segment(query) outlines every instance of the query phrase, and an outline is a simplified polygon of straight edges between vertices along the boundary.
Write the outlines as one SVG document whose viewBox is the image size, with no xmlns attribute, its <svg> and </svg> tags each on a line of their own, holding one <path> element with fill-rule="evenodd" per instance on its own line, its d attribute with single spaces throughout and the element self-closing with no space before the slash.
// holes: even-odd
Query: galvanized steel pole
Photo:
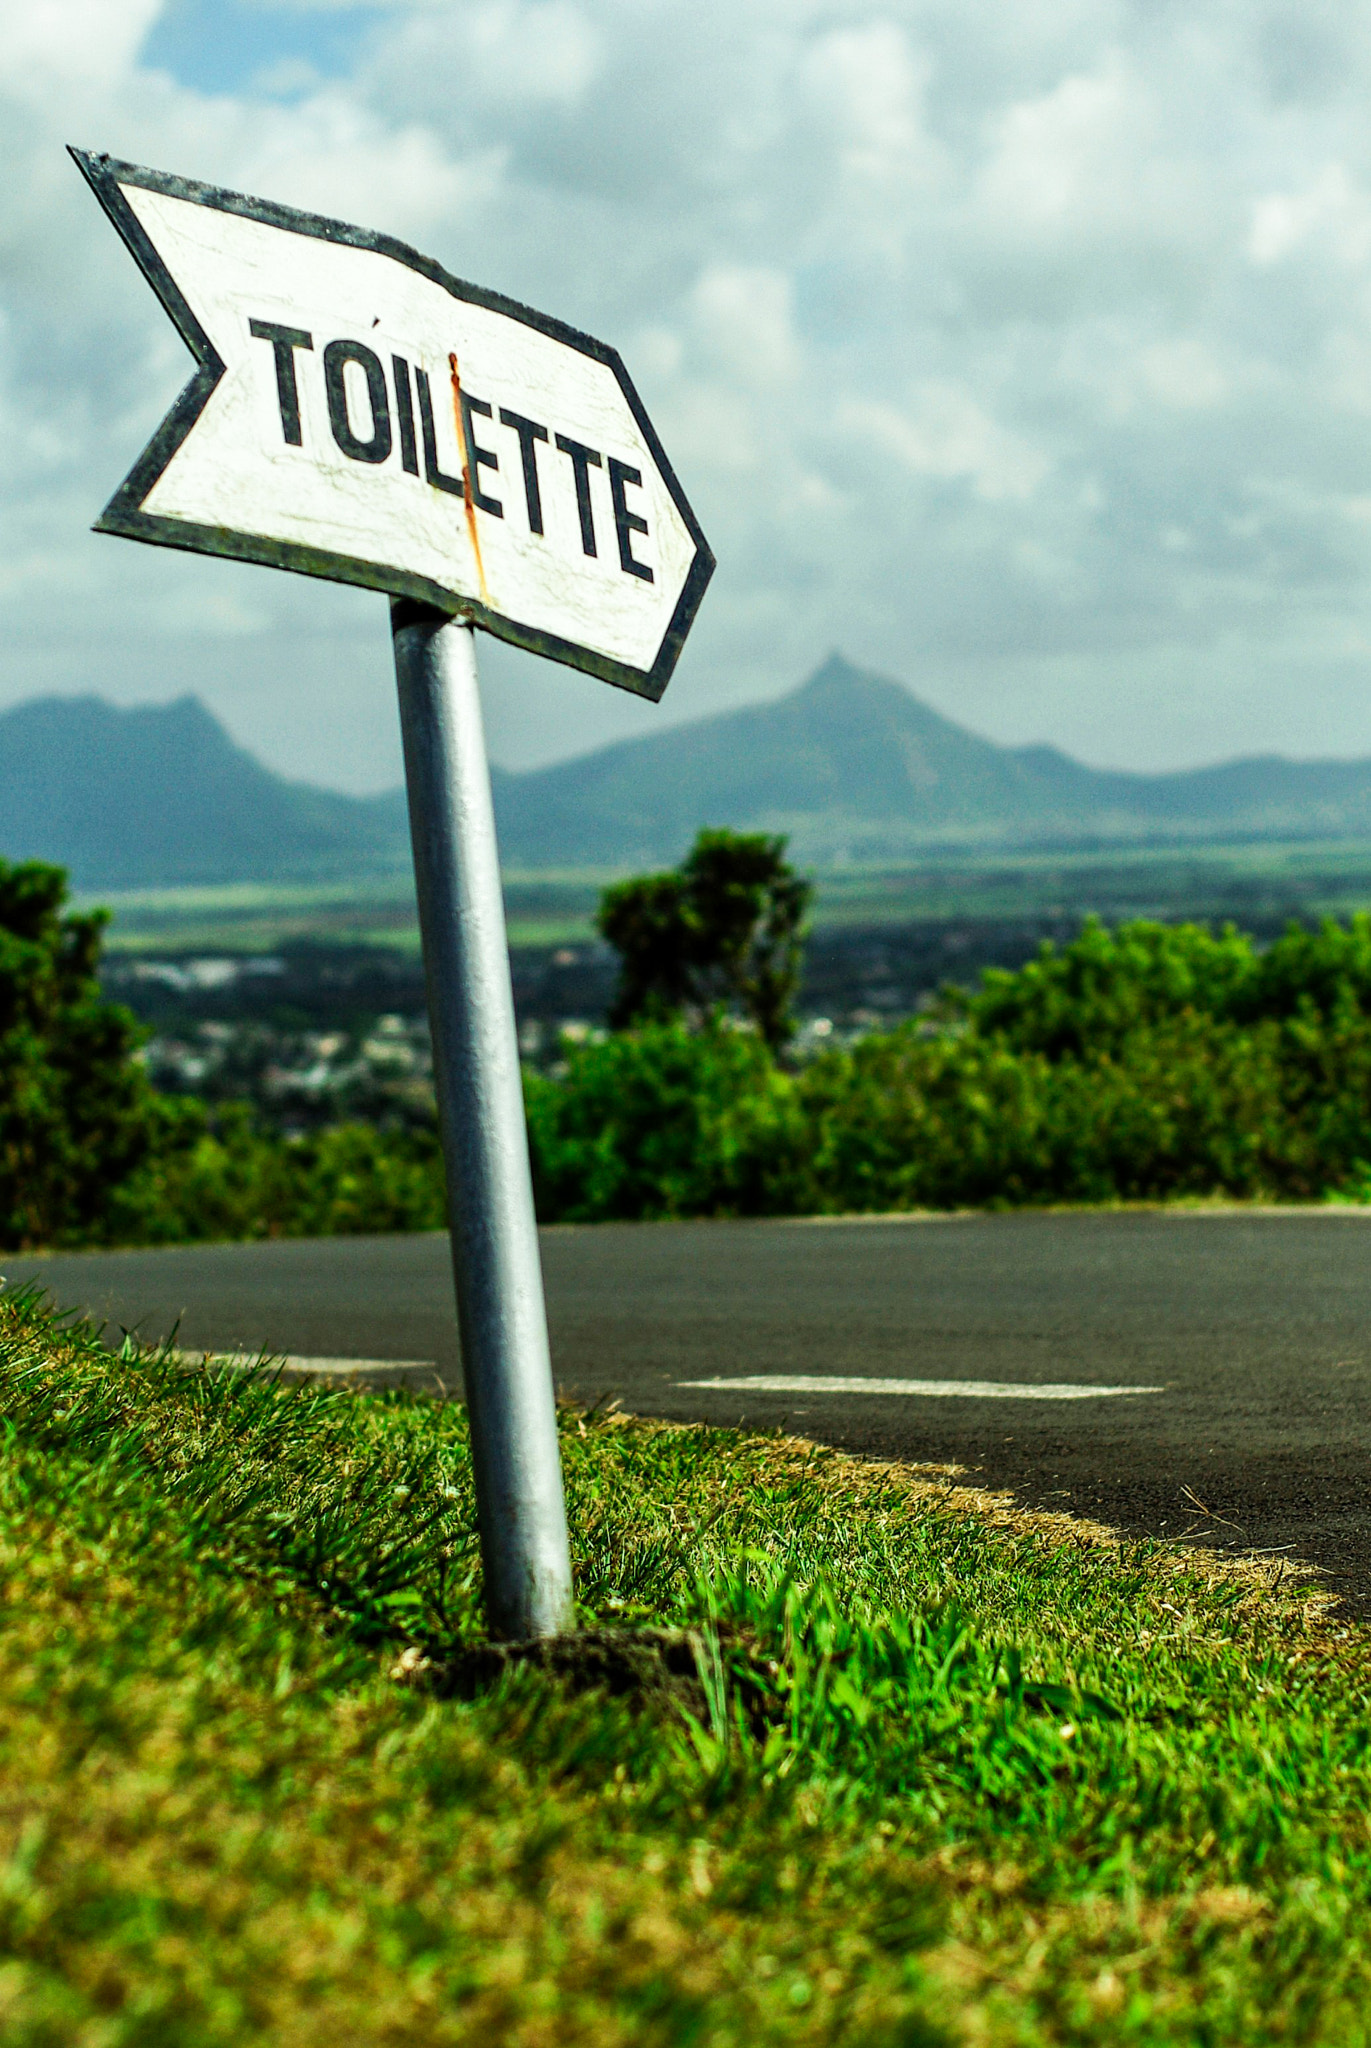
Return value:
<svg viewBox="0 0 1371 2048">
<path fill-rule="evenodd" d="M 498 856 L 471 625 L 401 599 L 392 606 L 392 624 L 439 1113 L 446 1166 L 454 1269 L 489 1624 L 495 1634 L 516 1640 L 562 1633 L 574 1625 L 568 1540 L 539 1252 L 536 1233 Z"/>
</svg>

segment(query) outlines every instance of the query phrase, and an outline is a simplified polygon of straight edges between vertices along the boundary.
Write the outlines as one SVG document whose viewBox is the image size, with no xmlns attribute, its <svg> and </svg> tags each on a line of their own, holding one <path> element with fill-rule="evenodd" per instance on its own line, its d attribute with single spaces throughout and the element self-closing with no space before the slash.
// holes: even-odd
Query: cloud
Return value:
<svg viewBox="0 0 1371 2048">
<path fill-rule="evenodd" d="M 934 187 L 944 166 L 944 154 L 928 129 L 924 101 L 932 64 L 900 23 L 882 17 L 820 34 L 806 53 L 801 68 L 815 124 L 831 153 L 839 184 L 867 210 L 881 209 L 879 220 L 869 215 L 879 236 L 902 225 L 892 211 L 914 191 Z"/>
<path fill-rule="evenodd" d="M 1357 189 L 1343 164 L 1327 164 L 1312 182 L 1299 191 L 1271 193 L 1254 202 L 1247 246 L 1252 262 L 1263 267 L 1284 261 L 1318 238 L 1335 261 L 1352 269 L 1364 266 L 1371 253 L 1371 197 Z"/>
<path fill-rule="evenodd" d="M 59 79 L 69 87 L 78 80 L 101 82 L 127 69 L 160 11 L 160 0 L 121 0 L 111 7 L 107 0 L 10 0 L 0 13 L 3 22 L 8 90 L 36 94 L 49 82 Z"/>
<path fill-rule="evenodd" d="M 659 711 L 494 648 L 485 660 L 496 746 L 511 760 L 541 757 L 788 687 L 833 643 L 906 677 L 945 709 L 1009 740 L 1051 738 L 1097 759 L 1157 765 L 1256 747 L 1371 752 L 1371 521 L 1371 143 L 1361 113 L 1371 81 L 1371 0 L 1259 0 L 1198 11 L 1164 0 L 1022 0 L 1006 11 L 939 0 L 670 0 L 235 0 L 217 19 L 244 42 L 233 91 L 195 85 L 207 71 L 143 53 L 173 50 L 157 0 L 1 0 L 0 165 L 8 200 L 0 221 L 0 600 L 6 609 L 0 696 L 95 685 L 130 695 L 196 686 L 276 759 L 359 787 L 396 774 L 382 605 L 363 595 L 91 539 L 85 529 L 184 377 L 185 354 L 61 153 L 67 138 L 393 230 L 449 265 L 620 343 L 720 558 L 720 570 L 677 678 Z M 290 16 L 289 69 L 253 64 L 253 22 Z"/>
<path fill-rule="evenodd" d="M 1100 72 L 1065 77 L 1047 92 L 1011 104 L 992 124 L 995 145 L 982 174 L 980 203 L 1013 233 L 1078 243 L 1083 232 L 1116 227 L 1139 210 L 1139 196 L 1127 173 L 1148 150 L 1151 126 L 1145 95 L 1112 55 Z"/>
<path fill-rule="evenodd" d="M 712 265 L 696 279 L 691 294 L 691 316 L 697 348 L 715 367 L 741 387 L 773 393 L 791 385 L 801 370 L 802 353 L 794 327 L 792 280 L 785 273 L 762 266 Z"/>
<path fill-rule="evenodd" d="M 951 382 L 921 386 L 905 411 L 880 402 L 850 400 L 841 409 L 840 424 L 869 440 L 876 453 L 891 455 L 914 475 L 936 479 L 966 479 L 977 496 L 988 501 L 1030 498 L 1048 468 L 1047 459 L 1024 440 L 1002 428 L 984 412 L 966 390 Z"/>
<path fill-rule="evenodd" d="M 576 106 L 584 101 L 600 70 L 600 39 L 584 11 L 565 0 L 490 0 L 471 11 L 467 42 L 472 57 L 471 84 L 486 102 L 519 107 Z"/>
</svg>

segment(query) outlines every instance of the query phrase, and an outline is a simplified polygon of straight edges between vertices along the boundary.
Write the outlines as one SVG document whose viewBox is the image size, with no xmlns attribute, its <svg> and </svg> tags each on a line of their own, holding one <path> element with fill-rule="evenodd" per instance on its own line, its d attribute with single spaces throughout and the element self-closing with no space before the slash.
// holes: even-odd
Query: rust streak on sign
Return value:
<svg viewBox="0 0 1371 2048">
<path fill-rule="evenodd" d="M 458 361 L 455 352 L 450 352 L 449 361 L 456 429 L 462 462 L 463 492 L 466 521 L 474 555 L 482 601 L 489 606 L 490 598 L 483 563 L 473 495 L 472 476 Z"/>
</svg>

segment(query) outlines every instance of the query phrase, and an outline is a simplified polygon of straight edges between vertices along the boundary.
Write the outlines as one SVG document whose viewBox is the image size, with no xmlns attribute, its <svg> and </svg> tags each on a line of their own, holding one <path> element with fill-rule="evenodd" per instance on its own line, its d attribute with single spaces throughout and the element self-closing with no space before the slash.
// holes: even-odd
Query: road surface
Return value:
<svg viewBox="0 0 1371 2048">
<path fill-rule="evenodd" d="M 860 1453 L 964 1465 L 982 1484 L 1011 1487 L 1025 1503 L 1095 1516 L 1125 1529 L 1313 1561 L 1356 1612 L 1371 1617 L 1371 1212 L 1334 1210 L 983 1215 L 937 1218 L 559 1227 L 542 1233 L 556 1376 L 563 1391 L 664 1417 L 778 1425 Z M 446 1240 L 437 1234 L 0 1259 L 10 1281 L 39 1277 L 61 1302 L 193 1348 L 267 1350 L 297 1357 L 413 1361 L 409 1379 L 460 1387 Z"/>
</svg>

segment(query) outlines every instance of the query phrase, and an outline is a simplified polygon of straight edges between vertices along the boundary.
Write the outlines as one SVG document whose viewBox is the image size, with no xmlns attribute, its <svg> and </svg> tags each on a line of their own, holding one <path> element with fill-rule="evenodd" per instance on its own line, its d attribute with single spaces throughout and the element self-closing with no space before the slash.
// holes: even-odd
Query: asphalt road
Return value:
<svg viewBox="0 0 1371 2048">
<path fill-rule="evenodd" d="M 1126 1529 L 1313 1561 L 1355 1611 L 1371 1617 L 1371 1213 L 1353 1211 L 978 1215 L 935 1219 L 558 1227 L 542 1235 L 556 1375 L 562 1390 L 664 1417 L 778 1425 L 861 1453 L 958 1465 L 1029 1504 L 1092 1515 Z M 40 1277 L 61 1302 L 193 1348 L 268 1350 L 311 1358 L 431 1361 L 447 1387 L 461 1386 L 445 1238 L 430 1235 L 2 1259 L 10 1281 Z M 838 1379 L 834 1392 L 688 1384 L 759 1377 Z M 956 1383 L 933 1392 L 858 1391 L 860 1381 Z M 1060 1397 L 1087 1387 L 1158 1389 Z"/>
</svg>

